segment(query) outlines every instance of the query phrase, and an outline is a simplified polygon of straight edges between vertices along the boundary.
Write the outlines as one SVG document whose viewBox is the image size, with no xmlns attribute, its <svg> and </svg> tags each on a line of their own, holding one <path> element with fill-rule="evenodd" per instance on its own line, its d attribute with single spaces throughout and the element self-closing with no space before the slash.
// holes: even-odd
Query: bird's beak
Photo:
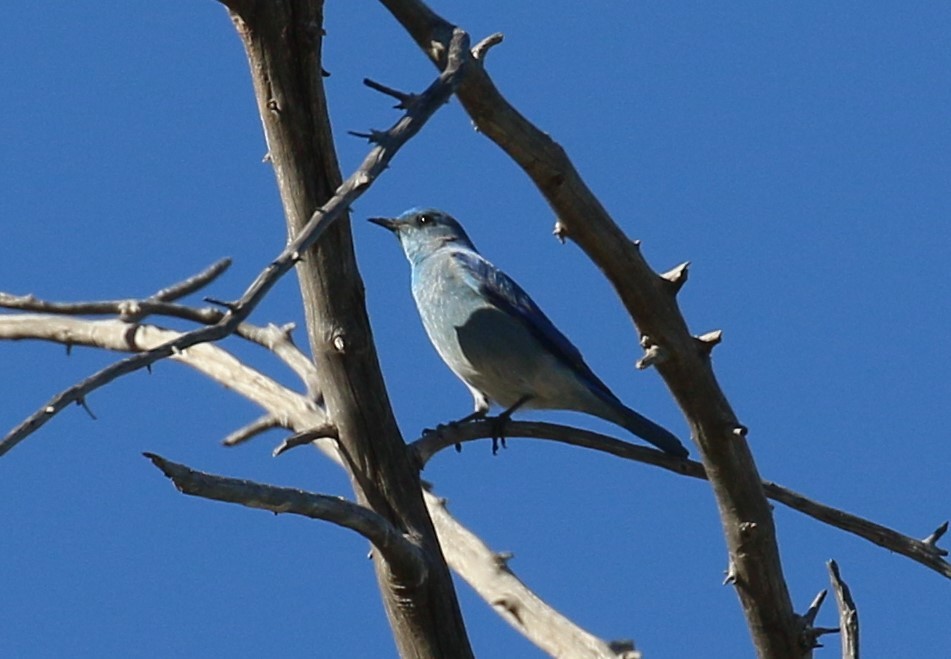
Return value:
<svg viewBox="0 0 951 659">
<path fill-rule="evenodd" d="M 396 233 L 398 230 L 398 224 L 396 220 L 392 218 L 380 217 L 372 217 L 367 220 L 372 223 L 387 229 L 392 232 Z"/>
</svg>

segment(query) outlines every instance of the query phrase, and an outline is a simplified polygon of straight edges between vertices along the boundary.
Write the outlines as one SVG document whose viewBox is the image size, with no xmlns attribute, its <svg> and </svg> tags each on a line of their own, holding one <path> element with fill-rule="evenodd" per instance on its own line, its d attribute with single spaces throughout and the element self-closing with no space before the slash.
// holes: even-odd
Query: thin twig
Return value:
<svg viewBox="0 0 951 659">
<path fill-rule="evenodd" d="M 158 302 L 148 299 L 105 300 L 101 301 L 71 303 L 53 302 L 39 299 L 32 295 L 14 296 L 0 292 L 0 307 L 62 315 L 118 315 L 122 320 L 139 322 L 147 316 L 156 315 L 188 320 L 205 325 L 212 325 L 221 321 L 225 315 L 221 310 L 209 307 L 199 309 L 166 302 Z M 280 327 L 272 324 L 262 327 L 245 322 L 238 325 L 235 334 L 272 352 L 298 375 L 307 388 L 308 395 L 318 402 L 322 399 L 316 370 L 311 359 L 294 344 L 291 333 L 295 327 L 292 322 Z"/>
<path fill-rule="evenodd" d="M 201 272 L 180 282 L 159 290 L 149 298 L 156 301 L 170 302 L 186 296 L 208 285 L 229 268 L 232 262 L 230 258 L 222 258 Z"/>
<path fill-rule="evenodd" d="M 264 328 L 246 323 L 242 323 L 239 327 L 237 332 L 240 336 L 261 346 L 272 352 L 294 371 L 305 384 L 308 396 L 322 405 L 323 400 L 316 368 L 312 360 L 297 347 L 292 338 L 292 331 L 295 327 L 293 322 L 280 327 L 270 323 Z"/>
<path fill-rule="evenodd" d="M 0 307 L 32 312 L 74 316 L 79 315 L 88 316 L 117 315 L 126 320 L 141 320 L 151 315 L 158 315 L 177 318 L 207 325 L 219 322 L 224 316 L 223 312 L 212 307 L 200 308 L 190 307 L 174 303 L 149 299 L 129 299 L 66 303 L 41 300 L 32 295 L 19 296 L 0 292 Z"/>
<path fill-rule="evenodd" d="M 281 427 L 280 420 L 271 414 L 265 414 L 231 433 L 222 440 L 221 444 L 230 447 L 236 446 L 248 441 L 258 435 L 275 428 Z"/>
<path fill-rule="evenodd" d="M 68 345 L 81 345 L 123 352 L 139 352 L 172 342 L 184 334 L 144 324 L 134 324 L 119 320 L 91 320 L 53 315 L 25 315 L 0 315 L 0 340 L 16 340 L 31 339 L 51 341 Z M 243 364 L 226 351 L 215 346 L 203 344 L 175 354 L 171 357 L 197 368 L 216 381 L 255 402 L 277 417 L 283 419 L 294 414 L 305 414 L 307 428 L 330 424 L 322 402 L 295 392 L 277 383 L 262 373 Z M 0 443 L 0 454 L 13 447 L 10 443 Z"/>
<path fill-rule="evenodd" d="M 311 444 L 315 441 L 321 439 L 335 439 L 339 436 L 336 427 L 328 424 L 323 426 L 312 428 L 304 431 L 298 432 L 284 439 L 272 452 L 273 457 L 277 457 L 294 448 Z"/>
</svg>

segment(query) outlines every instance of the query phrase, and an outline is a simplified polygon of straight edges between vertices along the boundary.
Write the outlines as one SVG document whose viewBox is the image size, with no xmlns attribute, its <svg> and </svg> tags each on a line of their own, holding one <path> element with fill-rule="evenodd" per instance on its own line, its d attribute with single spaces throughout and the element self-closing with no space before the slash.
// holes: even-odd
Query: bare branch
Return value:
<svg viewBox="0 0 951 659">
<path fill-rule="evenodd" d="M 766 496 L 819 521 L 861 537 L 875 544 L 913 560 L 951 579 L 951 564 L 941 558 L 945 551 L 924 540 L 919 540 L 857 516 L 809 499 L 802 495 L 775 483 L 763 480 L 761 484 Z M 652 465 L 692 478 L 708 479 L 703 464 L 690 460 L 683 460 L 654 449 L 630 443 L 586 430 L 548 423 L 517 421 L 510 420 L 505 427 L 507 441 L 522 438 L 549 440 L 599 451 L 625 459 Z M 454 445 L 481 439 L 490 439 L 496 431 L 493 419 L 482 419 L 465 423 L 441 426 L 408 445 L 421 469 L 439 451 Z M 731 560 L 732 576 L 735 581 L 737 571 Z"/>
<path fill-rule="evenodd" d="M 151 298 L 139 300 L 135 299 L 71 303 L 52 302 L 38 299 L 31 295 L 15 296 L 0 292 L 0 307 L 67 315 L 116 315 L 126 321 L 142 321 L 146 316 L 157 315 L 174 317 L 208 325 L 219 323 L 224 317 L 224 312 L 213 308 L 200 309 L 164 302 L 156 302 Z M 311 360 L 294 344 L 291 333 L 295 326 L 291 323 L 278 327 L 272 324 L 262 328 L 245 322 L 238 325 L 235 334 L 272 352 L 299 376 L 307 388 L 308 394 L 319 403 L 321 396 L 316 370 Z M 200 277 L 208 278 L 210 272 L 224 262 L 218 262 L 204 273 L 185 281 L 183 285 Z"/>
<path fill-rule="evenodd" d="M 105 300 L 101 301 L 66 303 L 41 300 L 32 295 L 19 296 L 0 292 L 0 307 L 40 313 L 83 316 L 114 315 L 120 316 L 124 320 L 141 320 L 151 315 L 159 315 L 187 320 L 205 325 L 218 323 L 225 315 L 220 310 L 212 308 L 196 308 L 168 302 L 146 299 Z"/>
<path fill-rule="evenodd" d="M 426 566 L 417 547 L 385 518 L 369 509 L 339 497 L 315 494 L 295 489 L 277 487 L 199 472 L 151 453 L 144 453 L 174 484 L 184 494 L 267 510 L 276 513 L 288 513 L 331 522 L 339 526 L 355 531 L 370 541 L 402 575 L 412 575 L 417 584 L 425 578 Z"/>
<path fill-rule="evenodd" d="M 123 352 L 136 352 L 174 341 L 182 333 L 146 325 L 128 323 L 120 320 L 88 320 L 66 317 L 43 315 L 0 315 L 0 340 L 38 339 L 72 345 L 81 345 Z M 201 344 L 173 355 L 172 359 L 194 367 L 222 385 L 233 390 L 265 408 L 267 412 L 281 420 L 297 419 L 301 427 L 316 427 L 328 424 L 329 420 L 322 403 L 287 389 L 262 373 L 243 364 L 226 351 L 214 345 Z M 20 438 L 11 440 L 9 434 L 0 444 L 0 454 L 10 449 Z"/>
<path fill-rule="evenodd" d="M 232 262 L 230 258 L 223 258 L 199 273 L 180 282 L 159 290 L 149 298 L 156 301 L 170 302 L 186 296 L 208 285 L 229 268 Z"/>
<path fill-rule="evenodd" d="M 519 580 L 510 570 L 489 569 L 489 565 L 497 565 L 496 554 L 449 514 L 438 497 L 424 492 L 426 504 L 436 526 L 442 547 L 454 569 L 487 601 L 492 601 L 501 592 L 512 593 L 511 601 L 519 601 L 525 613 L 523 631 L 531 641 L 540 647 L 555 643 L 569 649 L 561 656 L 607 659 L 618 659 L 604 643 L 552 609 Z M 244 365 L 221 347 L 204 343 L 172 358 L 192 367 L 264 408 L 267 413 L 281 420 L 281 425 L 305 433 L 326 423 L 326 412 L 313 401 L 277 383 L 258 371 Z M 0 339 L 38 339 L 122 351 L 137 349 L 126 342 L 131 325 L 118 320 L 89 320 L 38 315 L 11 317 L 0 316 Z M 179 335 L 174 331 L 142 325 L 136 327 L 134 337 L 139 348 L 161 344 Z M 319 439 L 310 443 L 341 467 L 343 460 L 334 441 Z M 531 624 L 536 619 L 560 622 L 539 626 Z M 495 574 L 495 579 L 484 578 Z"/>
<path fill-rule="evenodd" d="M 542 600 L 509 569 L 507 560 L 503 560 L 475 535 L 452 518 L 445 506 L 445 500 L 425 491 L 425 499 L 450 566 L 488 602 L 501 617 L 545 652 L 554 657 L 570 657 L 574 659 L 618 659 L 618 655 L 609 644 L 578 627 Z"/>
<path fill-rule="evenodd" d="M 765 493 L 770 498 L 818 520 L 851 533 L 889 550 L 903 555 L 951 579 L 951 564 L 942 558 L 942 551 L 920 540 L 907 536 L 881 525 L 809 499 L 798 493 L 768 481 L 763 481 L 762 485 Z"/>
<path fill-rule="evenodd" d="M 92 392 L 122 376 L 149 366 L 158 361 L 180 353 L 195 345 L 219 340 L 234 332 L 279 280 L 300 260 L 300 256 L 361 196 L 384 170 L 394 155 L 424 124 L 451 95 L 466 61 L 461 55 L 468 54 L 468 37 L 459 30 L 453 39 L 448 66 L 405 114 L 386 134 L 387 140 L 373 148 L 356 172 L 340 186 L 332 198 L 312 215 L 307 223 L 276 259 L 261 272 L 237 302 L 227 304 L 228 310 L 214 325 L 190 331 L 167 343 L 124 359 L 104 368 L 53 397 L 45 405 L 22 422 L 0 441 L 0 456 L 9 450 L 71 403 L 77 402 Z"/>
<path fill-rule="evenodd" d="M 305 384 L 308 396 L 317 402 L 322 404 L 322 397 L 316 369 L 311 359 L 298 348 L 294 342 L 291 333 L 295 327 L 293 322 L 280 327 L 270 324 L 263 328 L 246 323 L 242 323 L 235 332 L 243 338 L 254 342 L 270 351 L 282 360 L 286 365 L 292 369 Z"/>
<path fill-rule="evenodd" d="M 149 315 L 156 314 L 189 320 L 203 324 L 212 324 L 219 321 L 222 316 L 220 311 L 213 309 L 199 309 L 173 304 L 172 301 L 190 294 L 211 283 L 231 265 L 231 260 L 226 258 L 218 261 L 201 272 L 182 281 L 162 289 L 146 299 L 133 299 L 71 303 L 62 303 L 40 300 L 31 294 L 21 296 L 0 292 L 0 307 L 28 311 L 69 315 L 119 315 L 125 320 L 141 320 Z"/>
<path fill-rule="evenodd" d="M 842 659 L 859 659 L 859 623 L 857 609 L 848 586 L 841 578 L 837 563 L 833 560 L 829 560 L 827 564 L 832 584 L 837 600 L 840 623 L 840 633 L 842 652 Z"/>
<path fill-rule="evenodd" d="M 337 430 L 333 425 L 329 425 L 298 432 L 285 439 L 276 447 L 272 453 L 275 458 L 294 448 L 311 444 L 320 439 L 336 439 L 338 434 Z"/>
<path fill-rule="evenodd" d="M 364 78 L 363 83 L 366 86 L 374 90 L 397 99 L 398 103 L 393 107 L 396 109 L 408 109 L 412 104 L 416 102 L 418 95 L 411 93 L 406 93 L 395 89 L 372 80 L 368 78 Z"/>
<path fill-rule="evenodd" d="M 280 420 L 271 414 L 265 414 L 246 425 L 236 430 L 223 439 L 221 443 L 225 446 L 232 447 L 246 442 L 258 435 L 275 428 L 281 427 Z"/>
</svg>

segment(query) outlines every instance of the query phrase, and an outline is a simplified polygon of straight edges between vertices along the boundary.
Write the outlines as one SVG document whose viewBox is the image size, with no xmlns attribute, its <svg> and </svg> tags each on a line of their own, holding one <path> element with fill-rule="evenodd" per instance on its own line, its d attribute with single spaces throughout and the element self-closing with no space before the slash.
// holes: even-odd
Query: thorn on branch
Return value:
<svg viewBox="0 0 951 659">
<path fill-rule="evenodd" d="M 511 599 L 503 596 L 492 601 L 491 603 L 493 606 L 500 607 L 509 613 L 520 626 L 525 626 L 519 611 L 519 604 Z"/>
<path fill-rule="evenodd" d="M 398 100 L 398 104 L 394 105 L 394 109 L 408 110 L 418 99 L 419 95 L 412 93 L 407 93 L 387 86 L 372 80 L 364 77 L 363 84 L 368 87 Z"/>
<path fill-rule="evenodd" d="M 137 300 L 126 300 L 118 303 L 118 311 L 119 319 L 128 322 L 133 322 L 142 316 L 143 314 L 141 306 Z"/>
<path fill-rule="evenodd" d="M 949 526 L 949 521 L 946 521 L 933 532 L 929 536 L 922 540 L 923 544 L 927 545 L 930 549 L 934 550 L 937 555 L 942 556 L 947 556 L 949 552 L 945 549 L 937 547 L 937 543 L 945 534 L 948 530 Z"/>
<path fill-rule="evenodd" d="M 688 278 L 688 270 L 690 265 L 690 261 L 685 261 L 667 272 L 660 275 L 665 282 L 669 291 L 673 294 L 677 294 L 686 282 Z"/>
<path fill-rule="evenodd" d="M 669 355 L 662 347 L 654 343 L 652 339 L 646 335 L 643 335 L 640 342 L 641 345 L 645 350 L 644 356 L 637 361 L 635 365 L 638 370 L 643 370 L 653 365 L 665 362 Z"/>
<path fill-rule="evenodd" d="M 828 593 L 827 589 L 822 589 L 816 596 L 810 605 L 806 613 L 802 617 L 805 624 L 809 626 L 812 626 L 819 611 Z"/>
<path fill-rule="evenodd" d="M 203 298 L 204 301 L 217 306 L 222 307 L 230 311 L 234 311 L 238 306 L 238 304 L 234 302 L 226 301 L 215 298 L 213 297 L 207 296 Z"/>
<path fill-rule="evenodd" d="M 81 397 L 76 400 L 76 404 L 82 407 L 86 412 L 92 420 L 98 420 L 96 416 L 92 411 L 88 405 L 84 397 Z"/>
<path fill-rule="evenodd" d="M 707 355 L 711 354 L 714 347 L 722 341 L 722 330 L 715 330 L 696 337 L 701 352 Z"/>
<path fill-rule="evenodd" d="M 827 634 L 840 632 L 838 628 L 815 627 L 814 623 L 818 613 L 827 595 L 827 590 L 823 589 L 816 596 L 810 605 L 806 613 L 799 618 L 802 625 L 801 636 L 801 646 L 806 649 L 810 649 L 824 647 L 818 641 L 819 637 Z"/>
<path fill-rule="evenodd" d="M 373 129 L 369 132 L 351 131 L 347 131 L 349 135 L 364 139 L 373 144 L 382 145 L 384 140 L 388 134 L 386 131 L 380 131 Z"/>
<path fill-rule="evenodd" d="M 731 559 L 725 572 L 725 577 L 722 583 L 723 586 L 730 585 L 735 585 L 737 582 L 737 575 L 735 562 Z"/>
<path fill-rule="evenodd" d="M 501 43 L 504 39 L 504 35 L 500 32 L 497 32 L 482 39 L 471 51 L 473 58 L 480 62 L 484 62 L 486 55 L 491 48 Z"/>
<path fill-rule="evenodd" d="M 509 561 L 513 559 L 515 555 L 510 551 L 505 551 L 501 552 L 497 552 L 493 554 L 493 561 L 497 568 L 507 570 Z"/>
</svg>

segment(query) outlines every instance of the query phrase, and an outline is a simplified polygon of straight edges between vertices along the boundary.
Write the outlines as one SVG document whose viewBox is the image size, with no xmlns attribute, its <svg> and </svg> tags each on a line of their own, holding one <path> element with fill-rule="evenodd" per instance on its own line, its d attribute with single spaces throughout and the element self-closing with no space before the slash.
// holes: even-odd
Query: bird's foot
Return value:
<svg viewBox="0 0 951 659">
<path fill-rule="evenodd" d="M 524 395 L 516 402 L 493 419 L 492 420 L 492 451 L 493 455 L 497 455 L 499 445 L 501 444 L 502 448 L 507 448 L 505 440 L 505 427 L 513 413 L 532 398 L 528 395 Z"/>
</svg>

